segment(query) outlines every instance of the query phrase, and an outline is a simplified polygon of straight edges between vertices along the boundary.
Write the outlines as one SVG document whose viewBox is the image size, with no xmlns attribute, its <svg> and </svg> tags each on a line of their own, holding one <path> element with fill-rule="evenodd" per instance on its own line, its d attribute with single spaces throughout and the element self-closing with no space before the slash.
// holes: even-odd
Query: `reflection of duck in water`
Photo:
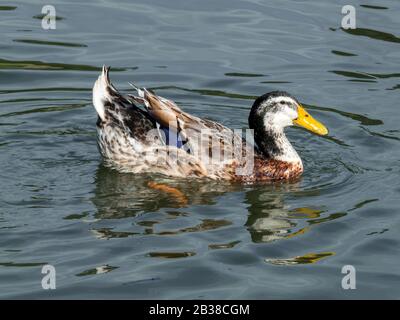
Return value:
<svg viewBox="0 0 400 320">
<path fill-rule="evenodd" d="M 237 192 L 237 197 L 248 205 L 248 213 L 245 225 L 253 242 L 268 242 L 294 236 L 301 233 L 303 229 L 298 226 L 298 219 L 317 218 L 320 211 L 309 208 L 299 208 L 291 209 L 285 203 L 285 194 L 298 190 L 298 183 L 273 185 L 263 184 L 249 189 L 239 184 L 225 183 L 210 181 L 206 184 L 196 180 L 191 181 L 175 179 L 164 179 L 158 178 L 154 183 L 154 177 L 145 175 L 137 176 L 133 179 L 131 174 L 122 173 L 100 166 L 96 175 L 96 183 L 95 196 L 91 199 L 97 209 L 96 218 L 101 219 L 117 219 L 133 217 L 138 228 L 118 232 L 107 229 L 98 230 L 105 237 L 120 237 L 125 235 L 142 234 L 172 235 L 191 232 L 200 232 L 227 227 L 233 223 L 224 216 L 218 216 L 201 219 L 190 213 L 189 206 L 206 206 L 208 211 L 213 209 L 213 205 L 218 203 L 226 193 Z M 192 221 L 193 224 L 180 229 L 165 227 L 163 223 L 172 219 L 179 221 Z M 236 240 L 243 237 L 235 234 L 231 240 Z M 149 218 L 147 213 L 159 212 Z"/>
<path fill-rule="evenodd" d="M 169 179 L 161 176 L 139 175 L 134 177 L 129 173 L 122 173 L 112 170 L 100 165 L 96 174 L 96 183 L 95 196 L 91 200 L 97 208 L 96 218 L 105 219 L 115 219 L 135 216 L 140 213 L 154 212 L 164 208 L 182 208 L 192 205 L 210 205 L 214 204 L 215 198 L 222 195 L 227 192 L 240 191 L 243 187 L 240 185 L 227 182 L 209 181 L 206 184 L 199 180 Z"/>
<path fill-rule="evenodd" d="M 108 69 L 104 68 L 93 89 L 93 103 L 98 114 L 97 126 L 99 147 L 107 164 L 125 172 L 143 172 L 158 173 L 178 177 L 205 177 L 239 181 L 280 180 L 298 177 L 303 171 L 302 161 L 284 134 L 284 127 L 298 125 L 320 135 L 325 135 L 328 131 L 322 124 L 312 118 L 295 98 L 284 92 L 273 92 L 265 94 L 256 99 L 250 112 L 249 121 L 250 128 L 254 130 L 254 137 L 258 147 L 255 151 L 252 146 L 242 142 L 242 138 L 232 130 L 216 122 L 196 117 L 181 110 L 174 102 L 158 96 L 145 89 L 137 89 L 138 97 L 131 95 L 122 96 L 109 80 Z M 250 170 L 238 174 L 238 169 L 250 167 Z M 145 111 L 137 107 L 136 103 L 144 104 Z M 171 131 L 175 139 L 170 139 Z M 209 132 L 204 140 L 205 131 Z"/>
<path fill-rule="evenodd" d="M 291 214 L 292 210 L 285 203 L 283 194 L 297 190 L 299 185 L 295 184 L 289 184 L 291 185 L 268 186 L 256 187 L 252 190 L 246 193 L 245 202 L 249 204 L 248 210 L 249 212 L 246 224 L 251 235 L 253 242 L 268 242 L 281 239 L 291 235 L 292 231 L 296 229 L 297 223 Z"/>
</svg>

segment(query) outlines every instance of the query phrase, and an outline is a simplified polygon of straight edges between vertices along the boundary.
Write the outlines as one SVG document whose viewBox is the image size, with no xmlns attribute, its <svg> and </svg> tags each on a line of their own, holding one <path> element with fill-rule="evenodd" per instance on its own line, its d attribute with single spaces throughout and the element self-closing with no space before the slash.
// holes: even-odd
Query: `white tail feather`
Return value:
<svg viewBox="0 0 400 320">
<path fill-rule="evenodd" d="M 105 111 L 104 102 L 108 100 L 108 95 L 106 89 L 108 85 L 107 72 L 107 68 L 103 65 L 102 73 L 98 78 L 93 87 L 93 104 L 99 116 L 102 121 L 105 121 Z"/>
</svg>

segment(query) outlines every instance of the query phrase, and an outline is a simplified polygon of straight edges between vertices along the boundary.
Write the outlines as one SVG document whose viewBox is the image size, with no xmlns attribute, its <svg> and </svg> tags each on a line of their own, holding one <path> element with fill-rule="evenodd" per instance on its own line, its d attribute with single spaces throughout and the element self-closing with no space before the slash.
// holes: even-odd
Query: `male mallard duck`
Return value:
<svg viewBox="0 0 400 320">
<path fill-rule="evenodd" d="M 144 89 L 135 88 L 138 95 L 122 95 L 109 81 L 109 68 L 103 67 L 102 73 L 94 84 L 93 93 L 93 103 L 98 115 L 97 125 L 99 149 L 107 165 L 124 172 L 141 173 L 139 172 L 158 173 L 178 177 L 208 177 L 214 179 L 224 179 L 247 182 L 265 180 L 280 180 L 298 177 L 304 171 L 301 159 L 285 135 L 284 127 L 298 125 L 320 135 L 325 135 L 329 132 L 324 125 L 312 118 L 309 114 L 294 97 L 285 92 L 277 91 L 264 94 L 256 99 L 250 112 L 249 125 L 254 131 L 254 140 L 256 145 L 246 143 L 239 133 L 216 122 L 191 115 L 183 111 L 173 102 Z M 139 108 L 136 104 L 143 104 L 144 108 Z"/>
</svg>

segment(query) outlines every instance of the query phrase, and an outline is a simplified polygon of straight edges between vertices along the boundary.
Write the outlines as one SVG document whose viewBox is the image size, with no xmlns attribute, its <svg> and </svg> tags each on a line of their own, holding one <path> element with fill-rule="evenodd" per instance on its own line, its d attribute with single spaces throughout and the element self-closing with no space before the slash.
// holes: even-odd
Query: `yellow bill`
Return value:
<svg viewBox="0 0 400 320">
<path fill-rule="evenodd" d="M 323 124 L 316 120 L 300 105 L 298 107 L 298 116 L 294 121 L 293 119 L 293 123 L 319 135 L 324 135 L 328 134 L 328 130 Z"/>
</svg>

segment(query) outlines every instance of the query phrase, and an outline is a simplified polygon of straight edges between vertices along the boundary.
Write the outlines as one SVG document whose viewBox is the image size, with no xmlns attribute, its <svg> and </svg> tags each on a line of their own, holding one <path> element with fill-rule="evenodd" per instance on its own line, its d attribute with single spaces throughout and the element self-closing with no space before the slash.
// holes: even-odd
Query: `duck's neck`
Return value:
<svg viewBox="0 0 400 320">
<path fill-rule="evenodd" d="M 254 134 L 255 134 L 255 140 L 261 152 L 268 158 L 286 162 L 296 164 L 302 165 L 301 159 L 296 151 L 287 138 L 282 128 L 275 128 L 271 129 L 259 128 L 262 130 L 256 130 Z"/>
</svg>

